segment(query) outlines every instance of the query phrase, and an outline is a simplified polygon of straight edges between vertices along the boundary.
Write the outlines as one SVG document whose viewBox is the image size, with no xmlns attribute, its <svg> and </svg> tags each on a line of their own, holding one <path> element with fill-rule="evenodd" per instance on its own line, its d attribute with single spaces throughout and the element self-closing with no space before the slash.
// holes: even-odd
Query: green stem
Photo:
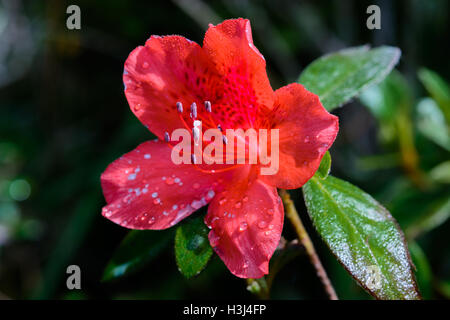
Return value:
<svg viewBox="0 0 450 320">
<path fill-rule="evenodd" d="M 312 264 L 315 268 L 318 276 L 324 286 L 327 294 L 331 300 L 338 300 L 337 295 L 317 254 L 313 244 L 301 221 L 297 211 L 293 202 L 289 194 L 286 190 L 280 190 L 280 195 L 284 204 L 286 217 L 288 218 L 294 227 L 300 241 L 304 247 L 309 257 Z"/>
</svg>

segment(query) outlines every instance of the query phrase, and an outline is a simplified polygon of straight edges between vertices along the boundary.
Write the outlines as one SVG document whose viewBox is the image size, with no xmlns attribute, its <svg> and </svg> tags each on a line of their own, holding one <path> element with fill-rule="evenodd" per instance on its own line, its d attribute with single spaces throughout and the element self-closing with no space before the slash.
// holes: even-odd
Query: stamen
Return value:
<svg viewBox="0 0 450 320">
<path fill-rule="evenodd" d="M 193 137 L 195 145 L 198 145 L 200 133 L 200 129 L 196 126 L 194 126 L 194 128 L 192 130 Z"/>
<path fill-rule="evenodd" d="M 223 131 L 221 126 L 220 124 L 216 127 L 222 132 Z"/>
<path fill-rule="evenodd" d="M 210 113 L 212 112 L 211 103 L 210 101 L 205 101 L 204 103 L 206 111 Z"/>
<path fill-rule="evenodd" d="M 195 102 L 194 101 L 191 105 L 191 118 L 195 119 L 196 117 L 197 119 L 197 106 Z"/>
<path fill-rule="evenodd" d="M 177 110 L 180 114 L 181 113 L 183 112 L 183 106 L 181 102 L 177 102 L 176 104 Z"/>
<path fill-rule="evenodd" d="M 223 142 L 226 146 L 228 142 L 228 141 L 227 137 L 224 135 L 222 136 Z"/>
<path fill-rule="evenodd" d="M 164 138 L 165 142 L 170 142 L 170 136 L 168 132 L 165 132 L 164 134 Z"/>
<path fill-rule="evenodd" d="M 196 164 L 196 158 L 195 154 L 191 154 L 191 162 L 194 164 Z"/>
</svg>

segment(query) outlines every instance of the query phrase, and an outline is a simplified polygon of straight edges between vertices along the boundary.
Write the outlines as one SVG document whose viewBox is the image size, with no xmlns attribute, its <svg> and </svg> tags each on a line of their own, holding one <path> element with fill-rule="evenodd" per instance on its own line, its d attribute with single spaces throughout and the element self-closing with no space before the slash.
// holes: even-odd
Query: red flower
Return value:
<svg viewBox="0 0 450 320">
<path fill-rule="evenodd" d="M 268 273 L 268 262 L 279 242 L 283 225 L 284 211 L 276 188 L 294 189 L 300 187 L 314 175 L 324 154 L 334 141 L 338 131 L 338 119 L 323 108 L 317 96 L 309 92 L 300 84 L 291 84 L 273 92 L 267 77 L 264 58 L 253 44 L 249 20 L 243 19 L 227 20 L 216 26 L 210 26 L 205 36 L 203 47 L 180 36 L 151 37 L 146 44 L 135 49 L 126 60 L 124 74 L 125 93 L 132 111 L 147 128 L 158 136 L 159 140 L 146 142 L 109 165 L 100 178 L 107 204 L 103 209 L 103 215 L 114 222 L 131 229 L 164 229 L 172 226 L 206 204 L 210 204 L 204 221 L 211 229 L 209 236 L 211 245 L 233 274 L 239 277 L 258 278 Z M 194 102 L 198 105 L 197 118 L 202 121 L 204 129 L 221 126 L 223 130 L 230 128 L 279 129 L 279 171 L 274 175 L 260 175 L 259 164 L 219 165 L 174 164 L 171 160 L 171 144 L 164 141 L 165 135 L 179 128 L 192 128 L 193 120 L 186 109 Z M 212 111 L 202 107 L 205 101 L 210 101 Z M 184 112 L 177 112 L 178 101 L 184 108 Z"/>
</svg>

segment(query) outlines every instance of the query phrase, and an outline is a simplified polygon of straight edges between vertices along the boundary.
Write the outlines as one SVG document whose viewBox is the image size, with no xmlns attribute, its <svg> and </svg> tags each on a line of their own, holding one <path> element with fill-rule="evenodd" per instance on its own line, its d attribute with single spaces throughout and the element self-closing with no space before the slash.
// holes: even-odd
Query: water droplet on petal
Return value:
<svg viewBox="0 0 450 320">
<path fill-rule="evenodd" d="M 247 222 L 243 221 L 245 222 L 241 222 L 239 229 L 241 231 L 245 231 L 248 227 L 248 226 Z"/>
<path fill-rule="evenodd" d="M 273 215 L 274 214 L 274 210 L 272 209 L 268 209 L 267 212 L 269 215 Z"/>
<path fill-rule="evenodd" d="M 170 177 L 167 177 L 165 181 L 167 185 L 173 185 L 174 183 L 174 179 Z"/>
<path fill-rule="evenodd" d="M 216 247 L 219 243 L 220 237 L 215 233 L 213 232 L 215 231 L 211 231 L 210 242 L 210 243 L 212 247 Z"/>
<path fill-rule="evenodd" d="M 149 66 L 148 62 L 144 62 L 142 65 L 143 68 L 145 69 L 149 67 Z"/>
<path fill-rule="evenodd" d="M 267 225 L 266 221 L 262 220 L 258 223 L 258 227 L 262 229 L 266 227 Z"/>
<path fill-rule="evenodd" d="M 248 196 L 246 196 L 243 198 L 243 202 L 247 202 L 248 200 Z"/>
<path fill-rule="evenodd" d="M 237 209 L 241 208 L 242 204 L 239 200 L 235 205 L 236 210 Z"/>
<path fill-rule="evenodd" d="M 207 198 L 210 199 L 211 199 L 215 196 L 215 192 L 213 190 L 209 190 L 207 194 Z"/>
</svg>

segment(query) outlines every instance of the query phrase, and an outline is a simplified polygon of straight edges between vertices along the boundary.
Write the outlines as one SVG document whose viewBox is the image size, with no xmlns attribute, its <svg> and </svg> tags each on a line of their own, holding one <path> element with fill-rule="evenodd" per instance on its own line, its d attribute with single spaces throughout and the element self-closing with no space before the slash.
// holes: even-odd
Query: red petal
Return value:
<svg viewBox="0 0 450 320">
<path fill-rule="evenodd" d="M 280 240 L 283 224 L 283 206 L 275 188 L 267 185 L 259 180 L 249 183 L 245 180 L 227 188 L 224 192 L 217 195 L 208 208 L 208 213 L 205 219 L 205 223 L 212 228 L 209 235 L 211 245 L 233 274 L 243 278 L 259 278 L 268 272 L 269 261 Z"/>
<path fill-rule="evenodd" d="M 223 127 L 234 128 L 240 123 L 240 127 L 251 126 L 258 109 L 262 114 L 273 107 L 273 91 L 271 87 L 267 76 L 265 59 L 253 43 L 250 22 L 245 19 L 236 19 L 234 20 L 227 20 L 216 26 L 210 26 L 205 35 L 203 47 L 216 68 L 223 78 L 223 96 L 221 101 L 216 102 L 221 105 L 220 112 L 216 117 Z"/>
<path fill-rule="evenodd" d="M 165 143 L 157 141 L 149 141 L 140 145 L 134 150 L 126 154 L 109 165 L 101 177 L 101 182 L 105 198 L 108 204 L 103 209 L 103 215 L 112 221 L 125 227 L 136 229 L 163 229 L 168 228 L 198 209 L 210 202 L 214 195 L 222 190 L 222 183 L 230 175 L 229 171 L 222 173 L 203 173 L 199 171 L 192 165 L 185 164 L 175 165 L 170 158 L 171 150 Z"/>
<path fill-rule="evenodd" d="M 125 93 L 132 110 L 142 123 L 161 139 L 166 131 L 171 134 L 174 129 L 185 127 L 177 112 L 176 103 L 181 101 L 185 109 L 183 114 L 191 129 L 191 121 L 189 117 L 189 107 L 194 102 L 200 104 L 199 113 L 204 112 L 200 106 L 206 100 L 212 100 L 211 97 L 217 94 L 213 91 L 220 88 L 218 84 L 219 79 L 214 70 L 214 66 L 209 62 L 208 58 L 199 45 L 180 36 L 173 36 L 159 37 L 153 36 L 146 42 L 145 47 L 141 46 L 132 51 L 125 63 L 124 76 Z"/>
<path fill-rule="evenodd" d="M 338 132 L 338 118 L 326 111 L 320 102 L 318 96 L 306 90 L 302 85 L 294 83 L 281 88 L 275 92 L 275 106 L 272 112 L 268 117 L 272 123 L 272 128 L 279 129 L 279 162 L 280 166 L 277 174 L 261 176 L 261 179 L 274 186 L 285 189 L 292 189 L 299 188 L 311 178 L 317 170 L 320 164 L 322 157 L 331 146 L 335 139 Z"/>
</svg>

